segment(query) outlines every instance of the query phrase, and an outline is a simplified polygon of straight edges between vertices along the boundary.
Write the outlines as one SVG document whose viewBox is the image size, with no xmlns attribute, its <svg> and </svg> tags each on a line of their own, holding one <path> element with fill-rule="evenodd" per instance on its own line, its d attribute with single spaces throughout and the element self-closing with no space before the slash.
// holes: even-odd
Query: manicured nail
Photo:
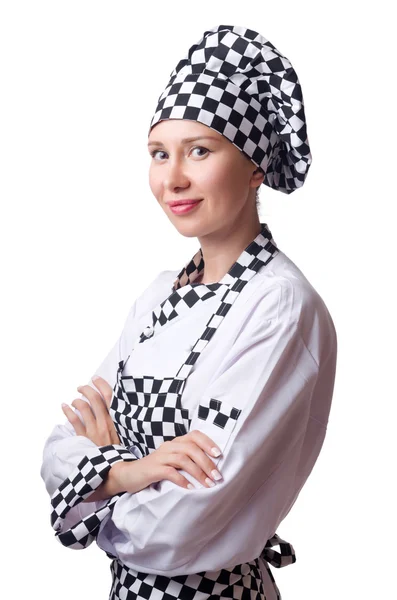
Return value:
<svg viewBox="0 0 397 600">
<path fill-rule="evenodd" d="M 187 486 L 188 489 L 194 489 L 194 487 L 190 482 Z"/>
<path fill-rule="evenodd" d="M 211 449 L 212 455 L 216 457 L 220 456 L 221 452 L 218 448 L 214 447 Z"/>
<path fill-rule="evenodd" d="M 206 482 L 208 486 L 213 487 L 215 484 L 212 480 L 207 477 L 205 480 L 205 482 Z"/>
<path fill-rule="evenodd" d="M 69 406 L 65 403 L 62 403 L 62 407 L 67 407 Z"/>
<path fill-rule="evenodd" d="M 214 478 L 212 479 L 218 480 L 222 479 L 222 475 L 216 470 L 215 469 L 211 471 L 211 476 Z"/>
<path fill-rule="evenodd" d="M 96 375 L 92 377 L 92 381 L 94 381 L 100 378 L 100 376 Z"/>
</svg>

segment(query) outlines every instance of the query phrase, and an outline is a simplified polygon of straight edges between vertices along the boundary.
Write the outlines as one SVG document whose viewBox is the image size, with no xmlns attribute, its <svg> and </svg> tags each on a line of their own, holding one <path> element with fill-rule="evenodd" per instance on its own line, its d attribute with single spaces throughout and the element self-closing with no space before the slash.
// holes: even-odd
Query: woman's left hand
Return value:
<svg viewBox="0 0 397 600">
<path fill-rule="evenodd" d="M 66 404 L 62 405 L 62 409 L 65 415 L 76 431 L 76 435 L 81 435 L 87 437 L 98 446 L 103 446 L 111 444 L 121 444 L 120 440 L 109 412 L 113 391 L 110 385 L 103 378 L 99 377 L 93 380 L 94 385 L 98 388 L 99 392 L 95 390 L 89 385 L 84 385 L 77 388 L 80 393 L 86 397 L 89 403 L 80 398 L 72 401 L 71 405 L 80 411 L 86 425 L 84 425 L 78 415 Z"/>
</svg>

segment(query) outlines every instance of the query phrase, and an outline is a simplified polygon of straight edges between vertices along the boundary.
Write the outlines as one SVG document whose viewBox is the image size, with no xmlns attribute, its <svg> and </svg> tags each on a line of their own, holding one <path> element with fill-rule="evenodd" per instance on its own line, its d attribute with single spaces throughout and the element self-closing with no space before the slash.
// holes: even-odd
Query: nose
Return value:
<svg viewBox="0 0 397 600">
<path fill-rule="evenodd" d="M 177 158 L 173 158 L 166 163 L 164 177 L 163 182 L 165 189 L 172 191 L 179 188 L 185 188 L 189 186 L 189 179 L 184 166 L 182 160 Z"/>
</svg>

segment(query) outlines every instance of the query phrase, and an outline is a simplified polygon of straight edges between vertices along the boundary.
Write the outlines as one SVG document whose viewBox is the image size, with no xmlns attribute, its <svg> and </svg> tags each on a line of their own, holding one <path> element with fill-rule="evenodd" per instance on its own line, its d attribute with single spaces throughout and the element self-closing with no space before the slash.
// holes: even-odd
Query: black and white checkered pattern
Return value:
<svg viewBox="0 0 397 600">
<path fill-rule="evenodd" d="M 185 362 L 180 368 L 176 376 L 183 379 L 185 381 L 193 368 L 201 353 L 205 348 L 228 313 L 240 293 L 248 282 L 263 266 L 267 264 L 280 252 L 273 242 L 271 233 L 266 224 L 261 222 L 261 231 L 250 244 L 246 247 L 221 281 L 220 291 L 225 290 L 220 303 L 216 310 L 211 316 L 204 331 L 194 345 L 190 354 Z M 207 284 L 197 284 L 205 288 Z M 178 279 L 177 279 L 174 285 L 178 285 Z"/>
<path fill-rule="evenodd" d="M 298 77 L 289 60 L 278 51 L 273 44 L 257 32 L 241 26 L 219 25 L 206 31 L 197 43 L 192 45 L 185 56 L 171 73 L 165 89 L 159 97 L 154 115 L 150 123 L 149 132 L 159 122 L 166 119 L 186 119 L 200 122 L 223 135 L 265 172 L 264 184 L 279 191 L 289 194 L 304 184 L 312 159 L 308 140 L 303 97 Z"/>
<path fill-rule="evenodd" d="M 137 572 L 128 568 L 115 558 L 111 563 L 112 585 L 109 600 L 170 600 L 174 599 L 183 600 L 201 600 L 215 598 L 223 598 L 257 600 L 266 600 L 260 568 L 257 560 L 237 565 L 231 569 L 223 569 L 219 571 L 206 571 L 195 574 L 174 576 L 172 578 L 160 575 Z"/>
<path fill-rule="evenodd" d="M 121 494 L 114 495 L 103 507 L 84 518 L 69 529 L 61 533 L 63 522 L 68 510 L 90 495 L 101 484 L 114 461 L 140 459 L 159 447 L 163 442 L 185 434 L 189 431 L 193 416 L 182 405 L 181 399 L 184 386 L 192 368 L 246 284 L 262 266 L 268 263 L 278 252 L 267 225 L 261 223 L 261 231 L 242 253 L 219 284 L 215 284 L 221 293 L 218 307 L 210 318 L 203 333 L 199 337 L 190 354 L 175 376 L 162 378 L 150 376 L 136 377 L 122 373 L 131 354 L 118 364 L 117 376 L 109 411 L 122 444 L 93 448 L 80 462 L 70 475 L 54 493 L 51 499 L 52 509 L 51 521 L 59 541 L 68 548 L 79 549 L 85 548 L 97 537 L 101 523 L 112 511 Z M 273 583 L 277 598 L 281 598 L 267 562 L 279 567 L 295 561 L 294 549 L 275 534 L 266 544 L 260 556 L 255 560 L 227 569 L 174 577 L 169 577 L 138 572 L 123 565 L 117 557 L 106 551 L 107 556 L 111 559 L 112 587 L 108 600 L 208 600 L 213 596 L 265 600 L 259 561 L 261 557 Z M 158 318 L 161 314 L 171 317 L 166 304 L 171 297 L 175 307 L 191 307 L 199 300 L 204 300 L 209 285 L 197 284 L 198 293 L 194 301 L 186 301 L 189 281 L 193 282 L 205 265 L 201 262 L 195 269 L 197 254 L 181 271 L 171 290 L 171 296 L 161 304 L 154 326 L 161 327 L 168 319 Z M 241 414 L 241 410 L 215 397 L 199 401 L 197 413 L 199 419 L 231 432 Z M 154 333 L 152 327 L 146 327 L 139 341 Z M 282 554 L 270 549 L 278 543 Z"/>
<path fill-rule="evenodd" d="M 208 405 L 204 405 L 201 401 L 198 406 L 198 418 L 202 420 L 207 421 L 225 430 L 233 428 L 241 413 L 241 410 L 234 407 L 225 406 L 225 403 L 218 399 L 210 398 Z"/>
<path fill-rule="evenodd" d="M 265 559 L 269 563 L 276 568 L 280 568 L 296 562 L 296 557 L 294 549 L 292 545 L 284 540 L 275 533 L 266 543 L 264 550 L 262 552 L 261 557 Z M 280 553 L 271 549 L 276 545 L 280 546 Z"/>
<path fill-rule="evenodd" d="M 184 435 L 188 433 L 191 421 L 188 410 L 182 407 L 181 400 L 181 390 L 184 380 L 172 377 L 160 379 L 150 376 L 139 377 L 122 375 L 126 361 L 120 361 L 117 376 L 117 380 L 109 413 L 113 420 L 120 439 L 126 447 L 132 445 L 139 449 L 142 457 L 154 451 L 165 441 L 170 441 L 180 435 Z"/>
<path fill-rule="evenodd" d="M 271 260 L 269 253 L 273 257 L 279 252 L 277 245 L 267 224 L 263 222 L 261 224 L 261 230 L 257 237 L 248 245 L 229 270 L 227 275 L 220 282 L 212 284 L 198 283 L 194 283 L 199 277 L 203 271 L 205 266 L 202 249 L 198 250 L 190 261 L 188 261 L 179 273 L 172 285 L 171 291 L 182 290 L 185 286 L 192 287 L 196 285 L 195 290 L 200 286 L 212 290 L 216 290 L 221 286 L 223 282 L 229 284 L 233 282 L 233 277 L 237 276 L 239 272 L 242 274 L 249 264 L 255 264 L 257 260 L 262 260 L 261 266 Z M 163 307 L 164 302 L 159 306 Z"/>
<path fill-rule="evenodd" d="M 217 310 L 211 317 L 203 334 L 196 344 L 195 349 L 186 361 L 188 365 L 193 366 L 199 355 L 204 348 L 227 313 L 240 292 L 251 278 L 279 252 L 267 223 L 261 223 L 261 231 L 255 238 L 244 250 L 220 282 L 210 284 L 200 283 L 193 283 L 201 274 L 204 268 L 203 254 L 201 247 L 193 257 L 182 269 L 173 283 L 171 289 L 172 293 L 153 310 L 151 315 L 152 323 L 144 329 L 139 338 L 139 343 L 145 342 L 155 331 L 177 316 L 190 309 L 199 301 L 205 301 L 217 294 L 224 292 L 221 304 Z M 180 375 L 185 378 L 186 369 L 181 368 Z M 146 329 L 150 330 L 150 336 L 146 335 Z"/>
<path fill-rule="evenodd" d="M 111 498 L 108 504 L 98 511 L 87 517 L 68 530 L 61 532 L 66 514 L 71 508 L 84 500 L 104 481 L 107 474 L 112 465 L 122 460 L 136 460 L 137 458 L 121 445 L 117 444 L 94 448 L 87 453 L 72 472 L 55 491 L 51 497 L 52 512 L 51 517 L 51 525 L 55 529 L 58 540 L 65 546 L 75 549 L 82 549 L 90 545 L 95 538 L 101 522 L 110 511 L 118 498 L 121 494 L 116 495 Z"/>
<path fill-rule="evenodd" d="M 219 289 L 221 283 L 208 284 L 203 287 L 198 285 L 189 288 L 185 287 L 172 294 L 157 307 L 152 311 L 152 321 L 154 328 L 158 322 L 160 327 L 175 318 L 183 311 L 192 308 L 199 300 L 204 301 L 216 295 L 215 290 Z M 148 339 L 144 331 L 139 338 L 141 343 Z"/>
</svg>

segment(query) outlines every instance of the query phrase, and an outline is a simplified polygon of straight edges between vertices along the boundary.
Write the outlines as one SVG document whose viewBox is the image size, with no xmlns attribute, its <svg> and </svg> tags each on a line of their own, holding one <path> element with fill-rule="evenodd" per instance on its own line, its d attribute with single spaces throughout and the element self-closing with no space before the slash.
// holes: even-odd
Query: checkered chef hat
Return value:
<svg viewBox="0 0 397 600">
<path fill-rule="evenodd" d="M 198 121 L 217 131 L 229 140 L 265 173 L 264 184 L 279 191 L 289 194 L 303 185 L 312 161 L 307 135 L 302 91 L 297 75 L 290 62 L 266 39 L 257 32 L 241 26 L 220 25 L 206 31 L 200 40 L 189 49 L 187 56 L 178 62 L 163 93 L 159 96 L 157 106 L 148 131 L 159 121 L 167 119 L 184 119 Z"/>
</svg>

